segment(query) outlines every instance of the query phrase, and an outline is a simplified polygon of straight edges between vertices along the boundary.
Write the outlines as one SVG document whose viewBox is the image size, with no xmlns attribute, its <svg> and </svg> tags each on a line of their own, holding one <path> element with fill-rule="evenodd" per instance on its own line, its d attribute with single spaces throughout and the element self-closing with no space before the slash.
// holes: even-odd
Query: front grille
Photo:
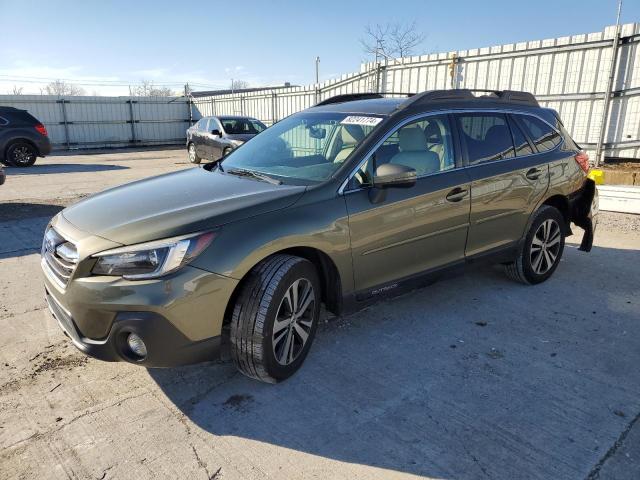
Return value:
<svg viewBox="0 0 640 480">
<path fill-rule="evenodd" d="M 43 263 L 51 274 L 54 280 L 64 289 L 67 285 L 78 263 L 78 257 L 77 250 L 74 244 L 64 238 L 52 228 L 48 228 L 44 236 L 41 255 L 42 255 Z"/>
<path fill-rule="evenodd" d="M 64 332 L 74 340 L 79 342 L 80 338 L 70 313 L 66 311 L 50 293 L 45 288 L 45 297 L 50 311 L 54 317 L 59 323 Z"/>
</svg>

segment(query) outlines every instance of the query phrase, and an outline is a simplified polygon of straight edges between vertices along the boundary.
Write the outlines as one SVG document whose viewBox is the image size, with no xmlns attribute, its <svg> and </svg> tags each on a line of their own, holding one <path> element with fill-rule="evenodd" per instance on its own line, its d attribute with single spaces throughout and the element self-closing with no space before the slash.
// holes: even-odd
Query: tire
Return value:
<svg viewBox="0 0 640 480">
<path fill-rule="evenodd" d="M 188 146 L 188 158 L 191 163 L 196 164 L 200 164 L 201 162 L 201 158 L 197 155 L 196 151 L 195 146 L 192 142 Z"/>
<path fill-rule="evenodd" d="M 267 383 L 276 383 L 286 379 L 295 373 L 305 360 L 314 338 L 319 318 L 321 291 L 317 272 L 313 264 L 302 258 L 288 255 L 278 254 L 264 260 L 251 271 L 243 284 L 232 313 L 230 333 L 231 354 L 234 364 L 244 375 Z M 293 289 L 298 289 L 298 302 L 293 316 L 290 310 Z M 300 309 L 303 304 L 308 304 L 304 310 Z M 304 341 L 302 333 L 306 333 L 307 337 Z M 276 323 L 276 317 L 282 318 Z"/>
<path fill-rule="evenodd" d="M 525 284 L 536 284 L 546 281 L 555 271 L 561 261 L 565 243 L 565 220 L 560 211 L 553 207 L 545 205 L 538 209 L 514 262 L 509 263 L 505 265 L 505 271 L 508 277 L 515 281 Z"/>
<path fill-rule="evenodd" d="M 17 167 L 31 167 L 35 162 L 38 155 L 37 149 L 31 144 L 24 141 L 19 141 L 14 143 L 13 143 L 7 148 L 6 153 L 5 160 L 9 165 Z"/>
</svg>

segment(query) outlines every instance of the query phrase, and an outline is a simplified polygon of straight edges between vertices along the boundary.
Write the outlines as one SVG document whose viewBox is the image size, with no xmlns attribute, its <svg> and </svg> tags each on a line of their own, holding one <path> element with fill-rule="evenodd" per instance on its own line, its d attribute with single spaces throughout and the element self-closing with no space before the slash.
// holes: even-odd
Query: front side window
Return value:
<svg viewBox="0 0 640 480">
<path fill-rule="evenodd" d="M 357 188 L 362 186 L 371 185 L 374 172 L 381 165 L 387 163 L 404 165 L 415 169 L 418 177 L 441 172 L 455 168 L 455 158 L 449 120 L 447 115 L 435 115 L 411 122 L 394 131 L 361 166 L 352 179 L 349 188 Z"/>
<path fill-rule="evenodd" d="M 561 142 L 561 137 L 559 133 L 548 124 L 539 118 L 529 115 L 517 115 L 517 117 L 529 135 L 533 142 L 539 152 L 549 151 L 556 147 Z"/>
<path fill-rule="evenodd" d="M 220 117 L 225 133 L 233 135 L 234 134 L 252 134 L 254 135 L 259 133 L 266 129 L 265 125 L 257 120 L 253 119 L 239 118 Z"/>
<path fill-rule="evenodd" d="M 306 112 L 293 115 L 273 125 L 232 153 L 223 161 L 222 166 L 225 172 L 231 172 L 235 169 L 252 171 L 275 177 L 288 183 L 305 184 L 314 184 L 328 179 L 350 157 L 353 152 L 371 133 L 383 118 L 375 116 L 356 116 L 345 113 L 316 113 Z"/>
<path fill-rule="evenodd" d="M 511 133 L 507 124 L 505 115 L 496 113 L 470 113 L 468 114 L 460 114 L 457 116 L 463 141 L 466 146 L 469 164 L 471 165 L 514 157 L 515 155 Z"/>
</svg>

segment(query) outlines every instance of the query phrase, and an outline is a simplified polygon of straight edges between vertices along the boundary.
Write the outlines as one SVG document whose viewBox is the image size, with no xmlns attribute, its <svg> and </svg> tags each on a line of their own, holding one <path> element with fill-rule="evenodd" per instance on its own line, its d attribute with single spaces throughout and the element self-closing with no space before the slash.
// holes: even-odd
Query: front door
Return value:
<svg viewBox="0 0 640 480">
<path fill-rule="evenodd" d="M 544 154 L 536 153 L 532 144 L 525 136 L 517 124 L 507 118 L 506 114 L 491 112 L 478 112 L 456 114 L 462 144 L 465 148 L 468 165 L 467 169 L 471 182 L 471 211 L 469 233 L 465 255 L 471 256 L 514 244 L 523 236 L 530 215 L 548 188 L 549 179 L 548 162 Z"/>
<path fill-rule="evenodd" d="M 407 123 L 391 134 L 363 164 L 347 186 L 345 196 L 349 217 L 355 289 L 361 292 L 385 285 L 392 289 L 397 280 L 463 260 L 470 212 L 470 187 L 467 176 L 456 157 L 450 119 L 447 115 L 432 115 Z M 370 197 L 370 183 L 375 168 L 385 163 L 402 164 L 416 169 L 418 177 L 416 185 L 408 189 L 386 188 L 386 198 L 374 204 Z"/>
</svg>

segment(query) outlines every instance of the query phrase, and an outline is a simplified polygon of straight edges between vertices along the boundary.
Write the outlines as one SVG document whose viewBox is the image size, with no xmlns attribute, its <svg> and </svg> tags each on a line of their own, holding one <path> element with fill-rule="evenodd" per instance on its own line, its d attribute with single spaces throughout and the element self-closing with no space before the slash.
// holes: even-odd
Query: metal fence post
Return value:
<svg viewBox="0 0 640 480">
<path fill-rule="evenodd" d="M 276 123 L 277 121 L 277 111 L 276 109 L 277 105 L 276 94 L 273 90 L 271 96 L 272 96 L 271 109 L 272 124 Z"/>
<path fill-rule="evenodd" d="M 130 99 L 126 101 L 129 105 L 130 121 L 129 119 L 131 126 L 131 143 L 136 143 L 135 120 L 134 116 L 133 103 L 137 103 Z"/>
<path fill-rule="evenodd" d="M 616 31 L 613 39 L 611 59 L 608 82 L 603 103 L 603 110 L 598 141 L 596 149 L 595 167 L 598 167 L 601 161 L 604 161 L 604 157 L 603 146 L 607 136 L 610 125 L 608 121 L 609 115 L 609 110 L 613 87 L 615 81 L 616 67 L 617 62 L 621 31 L 619 22 L 616 26 Z"/>
<path fill-rule="evenodd" d="M 70 140 L 68 123 L 67 113 L 65 103 L 67 103 L 70 101 L 63 99 L 59 99 L 61 100 L 57 100 L 57 103 L 60 103 L 62 112 L 64 128 L 65 132 L 65 142 L 67 150 L 70 150 Z"/>
</svg>

